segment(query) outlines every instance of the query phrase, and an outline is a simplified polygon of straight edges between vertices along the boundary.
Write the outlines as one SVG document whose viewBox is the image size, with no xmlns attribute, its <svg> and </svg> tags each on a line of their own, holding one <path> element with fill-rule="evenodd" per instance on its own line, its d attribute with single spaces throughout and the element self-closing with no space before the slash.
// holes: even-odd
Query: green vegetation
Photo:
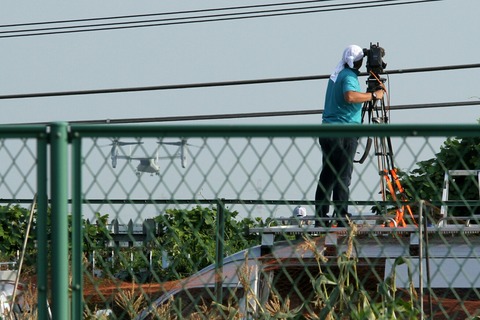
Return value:
<svg viewBox="0 0 480 320">
<path fill-rule="evenodd" d="M 480 137 L 458 139 L 456 138 L 448 138 L 441 147 L 439 152 L 433 158 L 416 163 L 418 167 L 409 173 L 401 173 L 402 184 L 403 184 L 410 199 L 417 200 L 440 201 L 442 196 L 442 188 L 444 179 L 444 175 L 447 170 L 478 170 L 480 167 Z M 476 176 L 460 176 L 455 178 L 455 183 L 451 184 L 449 200 L 479 200 L 478 188 L 478 182 Z M 463 210 L 465 216 L 465 207 L 456 207 L 449 212 L 453 215 L 459 215 L 459 212 Z M 480 208 L 476 207 L 471 207 L 467 209 L 468 214 L 480 214 Z"/>
<path fill-rule="evenodd" d="M 439 152 L 433 158 L 423 161 L 417 163 L 418 168 L 414 169 L 409 175 L 404 174 L 403 179 L 408 187 L 407 191 L 411 197 L 415 199 L 436 200 L 441 200 L 441 187 L 443 183 L 445 171 L 450 170 L 476 170 L 480 168 L 480 136 L 473 138 L 466 138 L 462 139 L 448 138 L 441 147 Z M 464 181 L 457 181 L 457 185 L 461 186 L 461 189 L 452 190 L 455 199 L 478 199 L 478 188 L 474 183 L 476 179 L 456 178 Z"/>
<path fill-rule="evenodd" d="M 29 219 L 29 210 L 28 210 L 17 205 L 12 206 L 0 206 L 0 249 L 1 259 L 5 261 L 9 261 L 13 260 L 19 250 L 21 250 L 26 232 Z M 35 234 L 30 233 L 27 249 L 27 253 L 32 253 L 35 251 L 34 242 Z M 30 263 L 34 261 L 33 259 Z"/>
<path fill-rule="evenodd" d="M 149 269 L 149 262 L 147 256 L 147 250 L 151 250 L 154 262 L 154 271 L 162 281 L 179 279 L 187 276 L 207 266 L 215 261 L 217 230 L 216 209 L 205 208 L 197 206 L 190 210 L 170 209 L 155 218 L 159 233 L 143 248 L 107 248 L 106 244 L 113 239 L 107 227 L 109 216 L 95 213 L 96 223 L 91 224 L 84 219 L 84 239 L 83 248 L 87 255 L 95 253 L 94 257 L 97 261 L 96 268 L 104 269 L 104 273 L 112 275 L 125 270 L 134 274 L 142 270 Z M 0 250 L 2 260 L 7 261 L 13 260 L 18 250 L 21 250 L 28 221 L 29 211 L 18 206 L 1 206 L 0 211 Z M 259 243 L 258 237 L 244 234 L 245 228 L 257 226 L 263 223 L 260 219 L 255 220 L 249 219 L 237 220 L 238 212 L 226 209 L 225 213 L 224 252 L 226 256 Z M 34 244 L 35 234 L 30 234 L 26 257 L 26 264 L 34 264 L 36 252 Z M 162 269 L 162 255 L 167 255 L 170 265 L 166 270 Z M 109 262 L 112 249 L 116 257 L 113 264 Z M 32 230 L 38 231 L 34 219 Z"/>
<path fill-rule="evenodd" d="M 190 275 L 207 266 L 215 262 L 217 230 L 217 214 L 216 209 L 203 208 L 198 206 L 190 210 L 171 209 L 156 218 L 160 232 L 157 238 L 158 243 L 157 247 L 166 253 L 172 265 L 166 270 L 160 271 L 165 274 L 166 279 L 172 279 L 181 278 Z M 224 215 L 225 219 L 224 242 L 224 252 L 226 256 L 260 243 L 257 236 L 247 236 L 244 232 L 245 228 L 257 226 L 263 222 L 259 219 L 255 221 L 250 219 L 237 220 L 238 212 L 226 209 Z"/>
</svg>

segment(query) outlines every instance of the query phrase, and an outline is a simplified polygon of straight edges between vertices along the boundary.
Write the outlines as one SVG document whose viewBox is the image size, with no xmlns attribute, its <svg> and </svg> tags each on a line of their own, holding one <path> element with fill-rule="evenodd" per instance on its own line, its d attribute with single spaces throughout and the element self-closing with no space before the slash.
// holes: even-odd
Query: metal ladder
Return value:
<svg viewBox="0 0 480 320">
<path fill-rule="evenodd" d="M 479 198 L 480 196 L 480 170 L 448 170 L 445 172 L 444 179 L 442 195 L 442 204 L 440 212 L 442 218 L 440 219 L 439 226 L 446 226 L 448 219 L 448 206 L 446 203 L 447 200 L 448 202 L 450 182 L 450 177 L 459 176 L 472 176 L 476 175 L 479 188 Z M 460 219 L 465 217 L 456 217 Z"/>
</svg>

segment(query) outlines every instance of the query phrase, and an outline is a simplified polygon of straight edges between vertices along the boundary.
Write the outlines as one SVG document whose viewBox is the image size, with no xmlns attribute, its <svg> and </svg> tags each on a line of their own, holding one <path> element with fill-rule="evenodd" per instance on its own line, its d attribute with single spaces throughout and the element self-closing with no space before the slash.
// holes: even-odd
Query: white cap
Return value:
<svg viewBox="0 0 480 320">
<path fill-rule="evenodd" d="M 301 206 L 297 206 L 293 211 L 293 215 L 299 217 L 305 217 L 307 214 L 306 208 L 305 208 Z"/>
</svg>

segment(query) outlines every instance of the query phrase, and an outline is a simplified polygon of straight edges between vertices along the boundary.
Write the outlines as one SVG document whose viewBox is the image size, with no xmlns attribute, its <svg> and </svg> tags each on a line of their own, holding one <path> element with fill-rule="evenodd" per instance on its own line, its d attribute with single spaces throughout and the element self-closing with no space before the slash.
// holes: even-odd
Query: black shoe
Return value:
<svg viewBox="0 0 480 320">
<path fill-rule="evenodd" d="M 330 227 L 331 224 L 331 220 L 316 220 L 315 223 L 315 227 L 323 227 L 327 228 Z M 328 218 L 328 216 L 327 216 L 324 218 Z"/>
<path fill-rule="evenodd" d="M 342 220 L 337 220 L 337 227 L 343 227 L 345 228 L 349 226 L 347 220 L 346 222 L 343 218 Z"/>
<path fill-rule="evenodd" d="M 351 221 L 350 219 L 352 216 L 352 214 L 348 213 L 345 215 L 341 215 L 343 216 L 339 219 L 337 219 L 337 227 L 349 227 L 349 221 Z M 347 221 L 347 217 L 349 218 Z"/>
</svg>

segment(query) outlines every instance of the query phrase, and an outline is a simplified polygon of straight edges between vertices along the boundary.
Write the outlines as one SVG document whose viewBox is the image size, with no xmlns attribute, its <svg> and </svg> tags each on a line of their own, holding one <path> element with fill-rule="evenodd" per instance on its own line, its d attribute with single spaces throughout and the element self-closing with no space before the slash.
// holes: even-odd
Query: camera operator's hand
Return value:
<svg viewBox="0 0 480 320">
<path fill-rule="evenodd" d="M 384 94 L 384 90 L 382 89 L 378 90 L 377 90 L 373 92 L 372 93 L 372 100 L 376 99 L 377 100 L 381 100 L 383 98 Z"/>
</svg>

